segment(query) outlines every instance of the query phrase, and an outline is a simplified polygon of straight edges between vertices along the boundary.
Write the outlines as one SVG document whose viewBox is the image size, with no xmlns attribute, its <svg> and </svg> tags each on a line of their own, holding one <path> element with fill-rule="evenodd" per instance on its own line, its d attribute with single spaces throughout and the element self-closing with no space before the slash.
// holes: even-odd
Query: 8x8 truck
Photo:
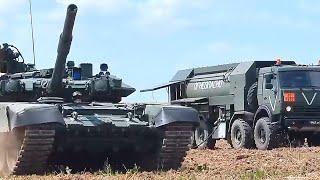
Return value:
<svg viewBox="0 0 320 180">
<path fill-rule="evenodd" d="M 320 66 L 312 65 L 298 65 L 293 61 L 278 61 L 253 61 L 182 70 L 178 71 L 170 82 L 150 89 L 142 90 L 142 92 L 155 90 L 163 88 L 168 88 L 171 103 L 195 108 L 199 113 L 201 121 L 200 125 L 194 132 L 193 139 L 194 143 L 198 146 L 209 148 L 214 148 L 217 139 L 227 139 L 233 148 L 252 148 L 256 147 L 261 150 L 272 149 L 284 144 L 299 145 L 305 144 L 305 139 L 310 146 L 320 146 Z"/>
</svg>

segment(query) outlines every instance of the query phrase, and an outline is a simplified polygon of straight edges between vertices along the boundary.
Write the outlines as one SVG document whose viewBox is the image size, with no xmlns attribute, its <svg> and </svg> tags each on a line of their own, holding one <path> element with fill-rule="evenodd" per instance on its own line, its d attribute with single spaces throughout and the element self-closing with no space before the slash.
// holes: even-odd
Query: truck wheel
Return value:
<svg viewBox="0 0 320 180">
<path fill-rule="evenodd" d="M 277 146 L 276 142 L 277 140 L 275 136 L 276 136 L 276 131 L 274 127 L 272 127 L 271 122 L 271 120 L 267 117 L 261 117 L 256 123 L 254 130 L 254 140 L 257 148 L 261 150 L 268 150 L 273 148 Z"/>
<path fill-rule="evenodd" d="M 202 148 L 214 149 L 216 141 L 215 139 L 212 139 L 211 135 L 209 138 L 209 134 L 210 136 L 212 132 L 212 128 L 204 121 L 200 121 L 200 125 L 197 127 L 196 128 L 193 135 L 195 147 Z"/>
<path fill-rule="evenodd" d="M 258 104 L 257 97 L 257 82 L 256 82 L 252 84 L 249 89 L 247 95 L 247 101 L 249 109 L 253 111 L 256 110 Z"/>
<path fill-rule="evenodd" d="M 320 146 L 320 134 L 314 134 L 312 135 L 307 138 L 307 142 L 309 147 L 316 146 Z"/>
<path fill-rule="evenodd" d="M 249 124 L 245 121 L 241 119 L 236 119 L 233 123 L 231 129 L 231 139 L 232 147 L 236 149 L 245 148 L 251 148 L 253 144 L 253 140 L 252 129 Z"/>
</svg>

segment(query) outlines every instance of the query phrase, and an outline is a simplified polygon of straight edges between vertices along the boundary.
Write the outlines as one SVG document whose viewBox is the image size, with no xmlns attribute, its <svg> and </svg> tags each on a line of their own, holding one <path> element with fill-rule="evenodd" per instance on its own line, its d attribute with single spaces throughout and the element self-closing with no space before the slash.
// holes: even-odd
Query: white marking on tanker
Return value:
<svg viewBox="0 0 320 180">
<path fill-rule="evenodd" d="M 194 90 L 203 90 L 210 89 L 221 88 L 224 83 L 223 80 L 218 80 L 220 81 L 210 81 L 200 82 L 196 82 L 194 85 Z"/>
<path fill-rule="evenodd" d="M 317 92 L 315 92 L 310 102 L 309 101 L 303 91 L 302 94 L 305 100 L 309 106 L 312 105 L 315 98 L 317 94 Z"/>
<path fill-rule="evenodd" d="M 268 97 L 270 105 L 271 105 L 272 111 L 275 111 L 276 104 L 277 102 L 277 96 L 278 98 L 277 94 L 274 102 L 274 104 L 272 104 L 271 97 L 270 96 Z"/>
</svg>

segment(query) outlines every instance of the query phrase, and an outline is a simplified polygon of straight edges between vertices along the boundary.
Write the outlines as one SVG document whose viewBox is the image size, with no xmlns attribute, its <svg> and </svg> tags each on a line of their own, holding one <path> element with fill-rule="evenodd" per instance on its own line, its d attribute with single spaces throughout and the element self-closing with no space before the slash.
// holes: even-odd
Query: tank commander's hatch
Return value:
<svg viewBox="0 0 320 180">
<path fill-rule="evenodd" d="M 24 62 L 24 59 L 20 52 L 15 46 L 5 43 L 1 46 L 0 44 L 0 72 L 3 73 L 7 73 L 11 74 L 21 72 L 26 72 L 27 68 L 27 66 Z M 19 61 L 20 57 L 22 61 L 22 62 Z"/>
<path fill-rule="evenodd" d="M 0 72 L 2 73 L 6 73 L 5 61 L 6 55 L 5 51 L 0 45 Z"/>
</svg>

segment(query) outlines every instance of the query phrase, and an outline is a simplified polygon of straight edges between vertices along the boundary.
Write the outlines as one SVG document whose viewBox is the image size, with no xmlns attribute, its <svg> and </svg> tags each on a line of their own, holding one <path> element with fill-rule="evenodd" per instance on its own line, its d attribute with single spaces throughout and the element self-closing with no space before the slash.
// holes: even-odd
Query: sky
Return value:
<svg viewBox="0 0 320 180">
<path fill-rule="evenodd" d="M 122 78 L 124 82 L 136 88 L 136 92 L 122 101 L 126 102 L 167 102 L 167 94 L 165 90 L 145 93 L 140 93 L 139 90 L 155 86 L 169 81 L 178 70 L 189 68 L 215 65 L 227 63 L 254 60 L 274 60 L 278 58 L 285 60 L 294 60 L 302 64 L 316 64 L 320 58 L 320 1 L 312 0 L 277 0 L 261 1 L 245 0 L 241 1 L 227 0 L 220 1 L 216 0 L 32 0 L 33 20 L 35 33 L 36 65 L 37 69 L 53 67 L 56 56 L 56 52 L 58 41 L 63 25 L 67 4 L 74 3 L 79 7 L 75 25 L 71 50 L 67 60 L 73 60 L 78 64 L 84 62 L 90 62 L 94 64 L 94 71 L 97 72 L 101 63 L 108 63 L 110 73 Z M 28 0 L 0 0 L 0 42 L 12 44 L 19 48 L 27 62 L 32 63 L 32 47 Z"/>
</svg>

